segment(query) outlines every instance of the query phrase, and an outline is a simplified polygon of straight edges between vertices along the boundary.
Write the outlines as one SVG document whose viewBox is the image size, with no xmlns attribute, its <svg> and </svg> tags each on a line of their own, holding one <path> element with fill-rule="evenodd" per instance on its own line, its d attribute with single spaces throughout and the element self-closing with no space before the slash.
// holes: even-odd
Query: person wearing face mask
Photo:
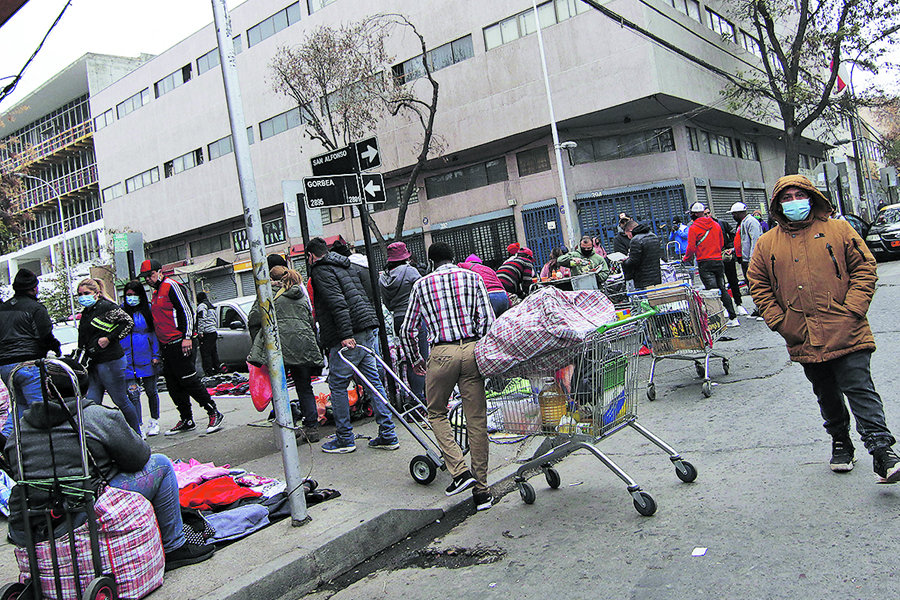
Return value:
<svg viewBox="0 0 900 600">
<path fill-rule="evenodd" d="M 895 439 L 887 427 L 881 398 L 876 391 L 871 377 L 870 362 L 875 343 L 866 315 L 876 288 L 876 260 L 858 233 L 844 220 L 831 218 L 834 212 L 831 204 L 806 177 L 791 174 L 776 181 L 769 211 L 779 225 L 761 236 L 752 255 L 748 271 L 750 292 L 767 325 L 785 339 L 791 360 L 801 364 L 817 398 L 825 429 L 832 438 L 831 471 L 846 472 L 852 470 L 856 452 L 850 438 L 851 413 L 866 450 L 871 454 L 877 483 L 895 483 L 900 481 L 900 459 L 892 449 Z"/>
<path fill-rule="evenodd" d="M 125 352 L 126 366 L 126 384 L 128 395 L 135 409 L 142 428 L 142 437 L 159 435 L 159 397 L 157 389 L 157 381 L 161 366 L 161 360 L 159 343 L 153 328 L 153 322 L 148 301 L 144 287 L 138 280 L 127 282 L 123 288 L 124 298 L 122 309 L 133 319 L 134 327 L 121 343 Z M 146 392 L 151 417 L 145 431 L 140 401 L 141 387 Z"/>
<path fill-rule="evenodd" d="M 109 394 L 114 404 L 119 408 L 128 424 L 139 435 L 141 431 L 138 414 L 128 395 L 125 377 L 126 359 L 121 340 L 130 333 L 134 325 L 132 318 L 106 296 L 101 282 L 91 278 L 84 278 L 77 286 L 77 300 L 83 308 L 78 331 L 78 348 L 85 350 L 90 362 L 88 366 L 89 386 L 86 395 L 87 399 L 100 406 L 105 392 Z"/>
</svg>

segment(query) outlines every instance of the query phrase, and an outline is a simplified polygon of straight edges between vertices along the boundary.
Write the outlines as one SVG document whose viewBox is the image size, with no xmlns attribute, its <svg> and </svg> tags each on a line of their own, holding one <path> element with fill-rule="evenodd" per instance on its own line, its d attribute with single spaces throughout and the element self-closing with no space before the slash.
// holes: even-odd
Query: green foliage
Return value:
<svg viewBox="0 0 900 600">
<path fill-rule="evenodd" d="M 39 299 L 46 307 L 53 322 L 67 321 L 70 317 L 70 312 L 71 308 L 68 294 L 66 292 L 66 276 L 65 267 L 60 264 L 55 267 L 52 277 L 45 277 L 39 289 Z"/>
</svg>

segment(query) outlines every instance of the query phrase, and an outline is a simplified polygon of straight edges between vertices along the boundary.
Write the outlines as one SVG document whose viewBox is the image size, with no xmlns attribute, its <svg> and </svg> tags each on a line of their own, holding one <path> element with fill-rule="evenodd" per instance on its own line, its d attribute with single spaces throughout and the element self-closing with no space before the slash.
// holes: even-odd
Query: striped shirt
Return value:
<svg viewBox="0 0 900 600">
<path fill-rule="evenodd" d="M 403 350 L 413 364 L 423 360 L 418 349 L 417 339 L 419 319 L 424 320 L 428 333 L 429 344 L 433 346 L 438 343 L 459 341 L 468 338 L 481 338 L 488 332 L 495 318 L 485 285 L 479 274 L 448 264 L 437 267 L 434 272 L 419 279 L 413 286 L 403 324 L 399 333 Z"/>
</svg>

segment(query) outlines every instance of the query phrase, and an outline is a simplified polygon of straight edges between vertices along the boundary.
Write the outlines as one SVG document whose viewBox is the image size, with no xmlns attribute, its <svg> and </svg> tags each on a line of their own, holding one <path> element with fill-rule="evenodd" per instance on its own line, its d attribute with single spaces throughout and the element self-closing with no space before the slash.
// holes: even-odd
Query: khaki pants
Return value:
<svg viewBox="0 0 900 600">
<path fill-rule="evenodd" d="M 454 478 L 464 472 L 466 468 L 462 451 L 454 439 L 448 417 L 448 402 L 455 385 L 459 386 L 466 423 L 472 465 L 471 471 L 476 481 L 475 491 L 486 491 L 489 445 L 488 439 L 484 380 L 478 370 L 475 358 L 475 341 L 459 343 L 440 344 L 433 347 L 426 366 L 426 394 L 429 420 L 449 472 Z"/>
</svg>

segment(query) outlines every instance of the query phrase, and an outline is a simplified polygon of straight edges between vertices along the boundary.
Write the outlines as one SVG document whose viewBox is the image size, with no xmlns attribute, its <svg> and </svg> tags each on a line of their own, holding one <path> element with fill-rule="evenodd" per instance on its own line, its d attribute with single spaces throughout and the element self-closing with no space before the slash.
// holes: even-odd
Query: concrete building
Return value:
<svg viewBox="0 0 900 600">
<path fill-rule="evenodd" d="M 562 201 L 535 25 L 530 0 L 498 0 L 491 3 L 389 0 L 377 4 L 380 12 L 405 14 L 424 36 L 441 90 L 436 126 L 442 149 L 419 178 L 404 225 L 409 245 L 422 260 L 427 243 L 445 239 L 464 257 L 473 251 L 494 266 L 504 259 L 506 245 L 515 240 L 532 247 L 542 262 L 554 246 L 574 243 L 565 238 L 567 212 L 577 235 L 583 232 L 609 240 L 614 233 L 616 214 L 624 210 L 658 230 L 696 200 L 707 202 L 719 217 L 738 199 L 765 212 L 765 199 L 784 167 L 778 127 L 728 112 L 720 92 L 725 82 L 698 63 L 653 42 L 577 0 L 552 0 L 539 6 L 551 90 L 561 141 L 578 144 L 562 154 L 570 201 Z M 143 232 L 150 255 L 212 292 L 215 299 L 252 292 L 253 286 L 214 29 L 212 23 L 90 97 L 91 114 L 104 125 L 94 133 L 106 227 Z M 310 158 L 324 151 L 305 134 L 298 110 L 288 98 L 274 93 L 268 65 L 279 46 L 296 44 L 316 27 L 360 20 L 373 12 L 371 4 L 341 0 L 249 0 L 232 10 L 238 68 L 268 251 L 301 257 L 301 240 L 286 235 L 282 183 L 311 175 Z M 613 0 L 604 6 L 703 61 L 730 72 L 755 68 L 757 47 L 749 30 L 730 20 L 718 3 L 693 0 Z M 383 232 L 394 231 L 399 189 L 417 154 L 418 130 L 408 119 L 387 117 L 376 127 L 389 201 L 373 215 Z M 417 37 L 398 30 L 387 41 L 395 75 L 414 89 L 425 89 L 416 62 L 421 60 Z M 323 234 L 360 243 L 361 226 L 348 207 L 322 210 Z M 825 155 L 825 143 L 805 140 L 804 161 L 814 165 Z"/>
<path fill-rule="evenodd" d="M 88 273 L 88 265 L 94 261 L 106 261 L 106 240 L 100 200 L 98 169 L 93 139 L 95 127 L 90 108 L 90 97 L 144 62 L 149 56 L 133 58 L 87 53 L 4 113 L 0 119 L 0 170 L 24 174 L 22 195 L 14 200 L 14 209 L 30 213 L 31 218 L 26 224 L 23 245 L 19 250 L 0 257 L 0 281 L 8 285 L 19 268 L 28 268 L 40 275 L 52 272 L 54 264 L 62 266 L 61 254 L 64 237 L 74 280 Z"/>
</svg>

